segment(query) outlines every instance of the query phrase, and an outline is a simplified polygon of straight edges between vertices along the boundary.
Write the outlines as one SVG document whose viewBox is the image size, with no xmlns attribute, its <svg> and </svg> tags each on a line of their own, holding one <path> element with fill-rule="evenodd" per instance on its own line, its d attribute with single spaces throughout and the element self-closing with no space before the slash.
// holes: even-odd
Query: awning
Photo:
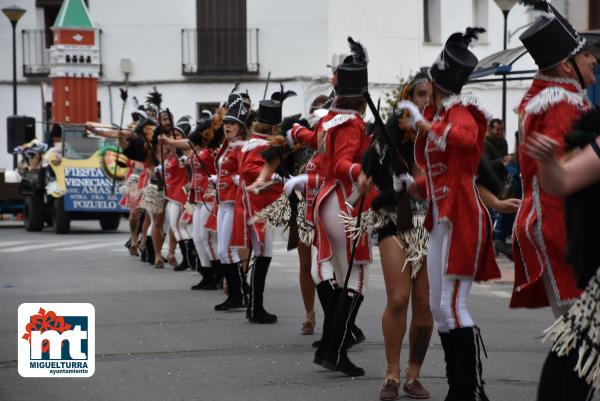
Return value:
<svg viewBox="0 0 600 401">
<path fill-rule="evenodd" d="M 516 48 L 508 49 L 497 52 L 479 61 L 477 66 L 470 77 L 469 83 L 484 82 L 498 82 L 503 80 L 503 76 L 508 75 L 520 75 L 517 77 L 506 78 L 508 80 L 522 80 L 531 79 L 537 70 L 513 70 L 513 64 L 526 54 L 527 50 L 522 46 Z M 489 76 L 498 76 L 495 78 L 481 79 Z"/>
</svg>

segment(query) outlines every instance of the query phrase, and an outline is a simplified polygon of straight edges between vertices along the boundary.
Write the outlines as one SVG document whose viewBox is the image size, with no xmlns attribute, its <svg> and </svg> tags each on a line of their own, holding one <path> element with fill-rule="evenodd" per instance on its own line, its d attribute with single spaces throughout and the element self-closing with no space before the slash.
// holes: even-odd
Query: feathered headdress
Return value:
<svg viewBox="0 0 600 401">
<path fill-rule="evenodd" d="M 362 44 L 354 40 L 350 35 L 347 39 L 349 44 L 353 62 L 358 65 L 365 66 L 368 64 L 368 56 L 366 48 L 363 47 Z"/>
<path fill-rule="evenodd" d="M 161 110 L 162 99 L 162 95 L 161 93 L 157 91 L 156 87 L 153 87 L 153 91 L 151 91 L 147 94 L 146 101 L 147 104 L 153 105 L 159 110 Z"/>
</svg>

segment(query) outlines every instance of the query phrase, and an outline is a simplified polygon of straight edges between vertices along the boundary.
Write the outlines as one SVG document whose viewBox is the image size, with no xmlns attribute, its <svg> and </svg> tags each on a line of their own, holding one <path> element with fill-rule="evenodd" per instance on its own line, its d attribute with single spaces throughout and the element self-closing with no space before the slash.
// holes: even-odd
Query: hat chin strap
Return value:
<svg viewBox="0 0 600 401">
<path fill-rule="evenodd" d="M 581 86 L 581 88 L 585 89 L 585 85 L 584 81 L 583 76 L 574 57 L 574 56 L 568 59 L 573 66 L 575 71 L 579 82 Z"/>
</svg>

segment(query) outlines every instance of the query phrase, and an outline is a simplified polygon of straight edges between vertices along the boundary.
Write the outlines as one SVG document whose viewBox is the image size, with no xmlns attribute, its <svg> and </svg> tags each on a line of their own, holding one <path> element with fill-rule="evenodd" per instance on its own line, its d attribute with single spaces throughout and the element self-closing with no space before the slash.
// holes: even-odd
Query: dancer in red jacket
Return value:
<svg viewBox="0 0 600 401">
<path fill-rule="evenodd" d="M 480 28 L 468 28 L 465 34 L 455 33 L 448 39 L 442 52 L 428 71 L 433 83 L 434 106 L 425 109 L 425 119 L 413 103 L 406 101 L 399 103 L 399 109 L 408 109 L 419 132 L 415 144 L 415 159 L 426 175 L 418 178 L 419 193 L 427 196 L 429 203 L 424 225 L 430 232 L 427 264 L 430 289 L 430 305 L 441 338 L 446 360 L 446 373 L 449 385 L 448 400 L 462 400 L 487 399 L 484 392 L 479 354 L 479 333 L 467 307 L 467 301 L 473 281 L 484 281 L 501 277 L 494 256 L 491 220 L 487 209 L 480 198 L 475 182 L 478 167 L 482 154 L 488 116 L 471 93 L 460 94 L 463 87 L 479 60 L 468 49 L 469 44 L 484 30 Z"/>
<path fill-rule="evenodd" d="M 546 15 L 519 37 L 536 62 L 540 70 L 519 106 L 520 127 L 522 136 L 521 143 L 526 142 L 533 132 L 538 132 L 551 138 L 560 144 L 559 155 L 564 153 L 564 138 L 580 115 L 590 107 L 584 91 L 585 87 L 594 83 L 594 67 L 596 60 L 585 44 L 585 39 L 548 3 L 541 1 L 536 6 Z M 582 292 L 577 286 L 570 266 L 565 259 L 566 233 L 564 221 L 564 200 L 547 194 L 540 186 L 536 176 L 537 168 L 535 161 L 525 152 L 521 152 L 520 164 L 523 187 L 523 200 L 516 218 L 513 234 L 513 249 L 515 265 L 515 282 L 510 305 L 514 308 L 519 307 L 537 308 L 550 305 L 555 317 L 565 313 Z M 550 218 L 552 223 L 546 224 Z"/>
</svg>

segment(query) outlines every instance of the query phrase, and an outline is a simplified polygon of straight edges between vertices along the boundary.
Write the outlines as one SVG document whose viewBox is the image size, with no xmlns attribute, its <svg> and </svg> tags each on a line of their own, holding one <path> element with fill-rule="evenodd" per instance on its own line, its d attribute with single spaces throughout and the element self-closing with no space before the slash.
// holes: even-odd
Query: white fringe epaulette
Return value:
<svg viewBox="0 0 600 401">
<path fill-rule="evenodd" d="M 266 140 L 258 138 L 253 138 L 247 141 L 246 141 L 241 150 L 241 151 L 245 153 L 253 150 L 259 147 L 264 146 L 269 144 L 270 143 Z"/>
<path fill-rule="evenodd" d="M 585 101 L 583 95 L 569 91 L 564 88 L 557 86 L 549 87 L 542 90 L 529 101 L 525 108 L 525 112 L 528 114 L 539 114 L 544 112 L 553 106 L 562 102 L 566 102 L 578 107 L 582 107 Z"/>
<path fill-rule="evenodd" d="M 585 291 L 567 313 L 562 316 L 550 327 L 544 331 L 545 335 L 544 340 L 553 339 L 553 344 L 551 350 L 559 356 L 567 355 L 577 347 L 578 359 L 574 370 L 580 378 L 584 380 L 596 390 L 600 392 L 600 267 L 588 284 Z"/>
<path fill-rule="evenodd" d="M 297 221 L 298 233 L 300 241 L 307 246 L 311 246 L 313 242 L 314 238 L 314 231 L 312 227 L 307 223 L 306 218 L 306 214 L 307 208 L 305 198 L 300 198 L 297 208 L 298 210 L 297 217 Z"/>
<path fill-rule="evenodd" d="M 287 226 L 291 217 L 291 209 L 289 199 L 283 192 L 275 201 L 254 215 L 250 221 L 250 225 L 259 222 L 263 222 L 272 228 Z"/>
<path fill-rule="evenodd" d="M 483 114 L 487 120 L 491 120 L 492 116 L 480 103 L 478 98 L 471 92 L 467 92 L 451 96 L 443 100 L 442 104 L 443 108 L 447 110 L 456 105 L 460 105 L 464 107 L 470 106 L 475 108 Z"/>
<path fill-rule="evenodd" d="M 337 114 L 337 115 L 332 118 L 332 119 L 327 121 L 322 124 L 322 128 L 326 131 L 331 129 L 332 128 L 342 125 L 349 121 L 350 121 L 356 118 L 355 114 Z"/>
<path fill-rule="evenodd" d="M 140 207 L 146 210 L 152 214 L 157 214 L 163 212 L 164 204 L 165 200 L 163 191 L 158 189 L 158 186 L 154 184 L 148 184 L 144 189 L 140 203 Z"/>
<path fill-rule="evenodd" d="M 358 224 L 358 217 L 351 216 L 343 212 L 340 213 L 339 218 L 341 223 L 345 225 L 345 231 L 351 240 L 355 241 L 364 234 L 371 235 L 381 228 L 388 224 L 390 220 L 395 222 L 396 218 L 395 213 L 387 211 L 386 209 L 381 209 L 376 211 L 369 209 L 361 214 L 360 227 Z"/>
<path fill-rule="evenodd" d="M 400 245 L 405 251 L 406 257 L 402 272 L 410 262 L 411 265 L 411 278 L 414 279 L 417 275 L 423 264 L 424 259 L 427 255 L 429 234 L 423 225 L 425 217 L 423 214 L 413 214 L 413 228 L 399 233 L 399 238 L 404 242 Z"/>
<path fill-rule="evenodd" d="M 245 140 L 234 140 L 228 144 L 228 148 L 229 147 L 233 149 L 244 146 L 246 142 Z"/>
</svg>

